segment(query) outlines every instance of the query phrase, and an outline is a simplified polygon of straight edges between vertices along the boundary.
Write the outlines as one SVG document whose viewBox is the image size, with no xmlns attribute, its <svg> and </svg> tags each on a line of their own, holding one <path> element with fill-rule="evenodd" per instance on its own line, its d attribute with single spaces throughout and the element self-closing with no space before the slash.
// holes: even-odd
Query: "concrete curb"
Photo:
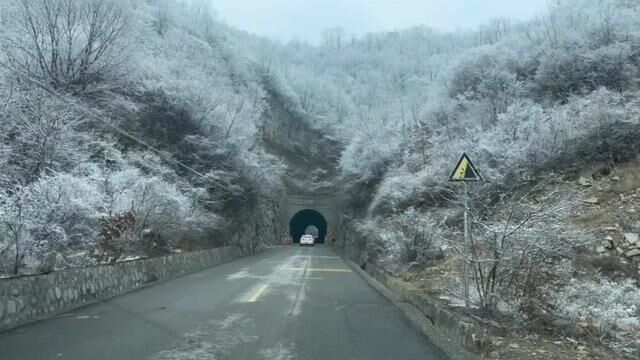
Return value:
<svg viewBox="0 0 640 360">
<path fill-rule="evenodd" d="M 442 326 L 437 326 L 433 319 L 428 317 L 410 302 L 404 300 L 402 294 L 398 294 L 391 290 L 364 270 L 354 262 L 346 258 L 336 250 L 334 250 L 343 260 L 371 286 L 400 309 L 411 324 L 415 328 L 431 341 L 434 346 L 445 358 L 453 360 L 475 360 L 480 358 L 469 352 L 461 342 L 460 338 L 447 336 L 448 331 L 443 331 Z M 450 325 L 453 327 L 457 326 L 457 323 Z"/>
</svg>

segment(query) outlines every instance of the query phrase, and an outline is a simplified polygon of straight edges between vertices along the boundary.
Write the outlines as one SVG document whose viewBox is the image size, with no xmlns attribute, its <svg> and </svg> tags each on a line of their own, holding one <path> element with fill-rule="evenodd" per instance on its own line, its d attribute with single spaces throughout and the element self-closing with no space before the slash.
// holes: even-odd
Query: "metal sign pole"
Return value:
<svg viewBox="0 0 640 360">
<path fill-rule="evenodd" d="M 468 212 L 469 208 L 468 201 L 468 187 L 467 182 L 464 182 L 464 256 L 464 289 L 465 307 L 468 309 L 470 305 L 469 302 L 469 267 L 470 243 L 470 237 L 468 219 Z"/>
<path fill-rule="evenodd" d="M 469 158 L 466 153 L 463 153 L 449 178 L 449 181 L 462 181 L 464 184 L 464 239 L 463 252 L 464 272 L 463 276 L 464 280 L 464 294 L 465 306 L 468 310 L 470 306 L 469 283 L 469 277 L 471 257 L 471 230 L 468 217 L 469 207 L 468 185 L 467 182 L 472 181 L 483 181 L 482 177 Z"/>
</svg>

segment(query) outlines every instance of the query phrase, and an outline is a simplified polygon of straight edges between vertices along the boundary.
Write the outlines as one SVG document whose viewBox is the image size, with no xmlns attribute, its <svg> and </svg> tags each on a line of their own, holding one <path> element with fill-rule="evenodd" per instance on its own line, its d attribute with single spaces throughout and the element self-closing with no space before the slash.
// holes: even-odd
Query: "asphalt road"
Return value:
<svg viewBox="0 0 640 360">
<path fill-rule="evenodd" d="M 269 249 L 259 254 L 169 281 L 74 311 L 57 318 L 39 322 L 0 334 L 0 360 L 43 360 L 47 359 L 88 360 L 114 359 L 121 360 L 211 360 L 216 359 L 263 360 L 392 359 L 441 359 L 433 349 L 430 343 L 410 326 L 399 310 L 368 285 L 329 249 L 322 246 L 311 248 L 293 246 Z"/>
</svg>

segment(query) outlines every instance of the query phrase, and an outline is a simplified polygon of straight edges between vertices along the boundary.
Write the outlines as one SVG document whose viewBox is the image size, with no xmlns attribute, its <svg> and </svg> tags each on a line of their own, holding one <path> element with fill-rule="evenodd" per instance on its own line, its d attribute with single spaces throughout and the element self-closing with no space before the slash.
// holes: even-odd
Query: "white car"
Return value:
<svg viewBox="0 0 640 360">
<path fill-rule="evenodd" d="M 314 238 L 313 236 L 309 234 L 304 234 L 300 239 L 300 246 L 311 245 L 309 246 L 314 246 Z"/>
</svg>

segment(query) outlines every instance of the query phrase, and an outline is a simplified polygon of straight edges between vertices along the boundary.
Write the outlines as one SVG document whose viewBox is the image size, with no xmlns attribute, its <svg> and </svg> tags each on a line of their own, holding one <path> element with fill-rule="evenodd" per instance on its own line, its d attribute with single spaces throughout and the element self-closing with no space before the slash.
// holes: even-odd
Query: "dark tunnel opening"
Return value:
<svg viewBox="0 0 640 360">
<path fill-rule="evenodd" d="M 315 226 L 318 231 L 318 236 L 316 240 L 317 243 L 324 243 L 327 232 L 327 223 L 324 217 L 318 211 L 307 209 L 300 211 L 293 216 L 289 223 L 290 235 L 292 238 L 294 243 L 299 243 L 301 236 L 305 234 L 305 230 L 310 226 Z"/>
</svg>

